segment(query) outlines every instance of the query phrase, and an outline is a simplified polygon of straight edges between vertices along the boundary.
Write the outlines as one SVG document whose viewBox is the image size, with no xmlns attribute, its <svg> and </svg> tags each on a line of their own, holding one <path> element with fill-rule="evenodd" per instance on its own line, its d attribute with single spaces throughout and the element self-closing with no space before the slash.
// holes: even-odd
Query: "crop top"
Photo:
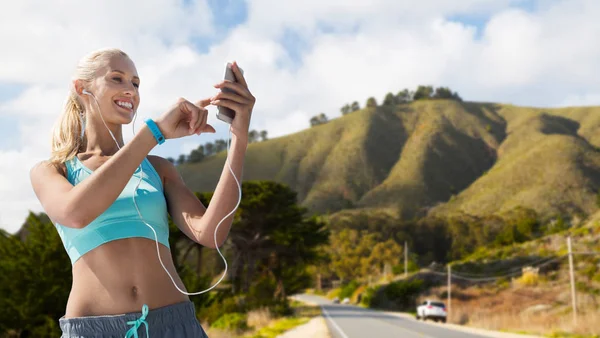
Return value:
<svg viewBox="0 0 600 338">
<path fill-rule="evenodd" d="M 134 204 L 132 194 L 139 180 L 141 171 L 139 166 L 121 193 L 109 208 L 83 228 L 74 228 L 55 223 L 56 228 L 70 259 L 73 265 L 84 254 L 105 243 L 123 238 L 141 237 L 155 240 L 154 232 L 140 218 Z M 159 242 L 169 248 L 169 235 L 167 205 L 160 176 L 148 160 L 142 160 L 143 171 L 143 178 L 136 192 L 135 200 L 145 221 L 152 226 L 155 231 Z M 67 179 L 74 186 L 94 173 L 88 168 L 76 157 L 65 162 L 67 170 Z"/>
</svg>

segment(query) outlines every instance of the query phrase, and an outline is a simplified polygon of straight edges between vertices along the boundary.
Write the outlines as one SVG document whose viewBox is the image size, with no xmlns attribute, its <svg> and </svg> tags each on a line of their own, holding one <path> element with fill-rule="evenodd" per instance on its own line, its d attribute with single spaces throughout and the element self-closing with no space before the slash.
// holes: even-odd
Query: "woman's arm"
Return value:
<svg viewBox="0 0 600 338">
<path fill-rule="evenodd" d="M 74 186 L 64 176 L 55 166 L 47 162 L 40 162 L 30 170 L 30 177 L 33 189 L 50 219 L 68 227 L 81 228 L 90 223 L 109 207 L 116 199 L 122 191 L 139 165 L 157 143 L 149 128 L 145 124 L 131 141 L 97 169 L 89 178 Z"/>
<path fill-rule="evenodd" d="M 233 62 L 232 69 L 237 81 L 224 81 L 214 86 L 218 89 L 227 88 L 231 91 L 222 91 L 210 99 L 210 104 L 230 108 L 235 112 L 235 116 L 230 126 L 230 130 L 233 135 L 228 157 L 229 165 L 225 165 L 210 203 L 207 209 L 186 186 L 173 165 L 169 163 L 168 170 L 169 181 L 167 197 L 171 215 L 178 227 L 191 239 L 205 246 L 213 248 L 222 246 L 229 232 L 233 218 L 233 213 L 219 224 L 224 217 L 233 211 L 238 202 L 241 187 L 244 159 L 248 143 L 248 131 L 253 108 L 255 103 L 255 98 L 248 89 L 247 83 L 236 62 Z M 229 164 L 240 185 L 240 187 L 230 172 Z M 219 225 L 216 242 L 214 237 L 217 225 Z"/>
<path fill-rule="evenodd" d="M 215 192 L 207 209 L 186 185 L 174 165 L 165 159 L 153 157 L 153 162 L 158 163 L 157 168 L 163 177 L 168 209 L 169 213 L 180 230 L 186 234 L 189 238 L 202 245 L 211 248 L 220 247 L 226 239 L 232 224 L 234 212 L 219 225 L 216 246 L 214 235 L 215 230 L 220 221 L 236 207 L 240 195 L 238 184 L 230 172 L 229 166 L 225 164 L 215 191 Z M 248 141 L 233 136 L 228 156 L 231 167 L 240 184 L 243 173 L 243 165 Z"/>
<path fill-rule="evenodd" d="M 67 180 L 59 168 L 47 162 L 42 162 L 30 169 L 30 178 L 33 189 L 50 219 L 68 227 L 81 228 L 92 222 L 112 204 L 123 190 L 137 168 L 153 147 L 157 146 L 157 141 L 145 123 L 138 133 L 114 155 L 104 163 L 88 178 L 74 186 Z M 204 132 L 214 132 L 214 128 L 206 123 L 207 110 L 183 99 L 179 99 L 170 109 L 158 118 L 156 123 L 166 139 L 177 138 Z"/>
</svg>

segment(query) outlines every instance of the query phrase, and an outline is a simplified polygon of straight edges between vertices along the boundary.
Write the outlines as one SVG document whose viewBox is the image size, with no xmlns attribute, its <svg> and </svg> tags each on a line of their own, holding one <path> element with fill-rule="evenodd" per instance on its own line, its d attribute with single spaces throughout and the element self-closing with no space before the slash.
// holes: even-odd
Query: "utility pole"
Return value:
<svg viewBox="0 0 600 338">
<path fill-rule="evenodd" d="M 320 293 L 322 290 L 322 284 L 321 273 L 318 273 L 317 276 L 317 291 Z"/>
<path fill-rule="evenodd" d="M 447 314 L 447 322 L 450 323 L 451 305 L 451 266 L 452 265 L 448 264 L 448 290 L 447 295 L 448 293 L 448 298 L 447 303 L 448 301 Z"/>
<path fill-rule="evenodd" d="M 571 237 L 569 236 L 567 240 L 568 242 L 569 267 L 570 271 L 570 275 L 571 291 L 572 297 L 573 317 L 573 321 L 575 328 L 577 325 L 577 307 L 576 303 L 575 282 L 574 273 L 573 258 L 572 245 L 571 241 Z"/>
<path fill-rule="evenodd" d="M 404 262 L 405 278 L 407 278 L 407 267 L 408 263 L 407 256 L 408 252 L 407 241 L 405 241 L 404 249 Z"/>
</svg>

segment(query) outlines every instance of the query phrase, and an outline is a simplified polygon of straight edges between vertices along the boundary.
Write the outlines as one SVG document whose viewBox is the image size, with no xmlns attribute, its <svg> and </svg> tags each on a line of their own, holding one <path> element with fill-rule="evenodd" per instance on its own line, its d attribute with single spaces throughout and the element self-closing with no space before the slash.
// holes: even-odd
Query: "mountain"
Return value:
<svg viewBox="0 0 600 338">
<path fill-rule="evenodd" d="M 547 216 L 557 213 L 578 213 L 591 214 L 597 210 L 596 198 L 600 183 L 600 107 L 576 107 L 545 109 L 490 103 L 464 102 L 449 100 L 419 100 L 411 103 L 363 109 L 297 133 L 249 145 L 246 156 L 243 180 L 273 180 L 287 184 L 298 192 L 298 201 L 314 213 L 330 213 L 350 209 L 389 210 L 406 219 L 425 215 L 448 215 L 459 213 L 482 215 L 498 213 L 520 206 L 527 207 Z M 195 191 L 214 191 L 225 162 L 225 151 L 199 162 L 179 165 L 179 170 L 186 183 Z"/>
</svg>

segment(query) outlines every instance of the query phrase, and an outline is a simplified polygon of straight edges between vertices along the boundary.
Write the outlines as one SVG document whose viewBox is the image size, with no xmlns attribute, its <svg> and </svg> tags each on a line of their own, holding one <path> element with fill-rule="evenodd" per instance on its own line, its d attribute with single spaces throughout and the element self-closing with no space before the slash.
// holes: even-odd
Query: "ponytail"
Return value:
<svg viewBox="0 0 600 338">
<path fill-rule="evenodd" d="M 82 140 L 81 136 L 83 125 L 81 124 L 84 111 L 82 107 L 74 93 L 70 93 L 64 105 L 62 116 L 53 130 L 52 145 L 52 153 L 50 161 L 55 164 L 64 162 L 74 157 L 84 143 L 86 137 L 85 134 Z"/>
</svg>

